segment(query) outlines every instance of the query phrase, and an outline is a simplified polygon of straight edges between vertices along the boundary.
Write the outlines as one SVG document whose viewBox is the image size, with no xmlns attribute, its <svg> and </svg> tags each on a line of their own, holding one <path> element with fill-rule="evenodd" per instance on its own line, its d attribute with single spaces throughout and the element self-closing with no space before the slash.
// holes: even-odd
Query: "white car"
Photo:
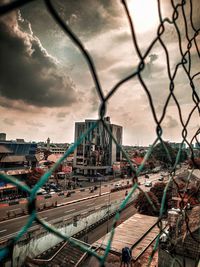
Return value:
<svg viewBox="0 0 200 267">
<path fill-rule="evenodd" d="M 38 195 L 43 195 L 47 193 L 46 190 L 45 190 L 42 188 L 40 188 L 37 192 Z"/>
<path fill-rule="evenodd" d="M 50 190 L 49 194 L 52 195 L 56 193 L 53 189 L 50 189 Z"/>
<path fill-rule="evenodd" d="M 146 182 L 145 183 L 145 187 L 152 187 L 152 182 L 148 181 Z"/>
<path fill-rule="evenodd" d="M 117 188 L 121 187 L 121 184 L 116 184 L 114 185 L 116 189 Z"/>
</svg>

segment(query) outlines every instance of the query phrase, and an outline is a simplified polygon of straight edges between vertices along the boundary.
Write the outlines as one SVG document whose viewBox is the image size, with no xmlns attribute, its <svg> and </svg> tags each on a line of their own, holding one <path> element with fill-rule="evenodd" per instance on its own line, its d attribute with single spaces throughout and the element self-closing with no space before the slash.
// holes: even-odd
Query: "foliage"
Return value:
<svg viewBox="0 0 200 267">
<path fill-rule="evenodd" d="M 158 215 L 159 211 L 160 205 L 157 198 L 153 193 L 149 191 L 147 194 L 151 200 L 156 209 L 155 211 L 152 206 L 147 199 L 144 193 L 142 192 L 140 192 L 134 204 L 137 209 L 139 213 L 152 216 Z"/>
<path fill-rule="evenodd" d="M 200 167 L 200 158 L 193 158 L 195 159 L 191 160 L 188 161 L 190 168 L 195 168 L 199 169 Z"/>
<path fill-rule="evenodd" d="M 164 194 L 164 190 L 166 186 L 166 184 L 162 182 L 158 182 L 160 183 L 155 183 L 153 187 L 149 190 L 157 197 L 159 204 L 161 204 L 163 195 Z M 165 210 L 169 209 L 170 207 L 171 209 L 172 202 L 171 204 L 172 200 L 172 190 L 171 186 L 169 186 L 167 191 L 166 193 L 165 206 Z"/>
<path fill-rule="evenodd" d="M 173 148 L 168 142 L 164 142 L 162 143 L 158 143 L 153 149 L 152 153 L 152 157 L 161 162 L 165 165 L 167 166 L 169 164 L 171 165 L 175 163 L 177 154 L 178 154 L 179 149 L 177 148 Z M 180 154 L 179 161 L 180 162 L 182 162 L 186 160 L 187 158 L 187 154 L 185 150 L 182 150 Z M 170 159 L 165 149 L 165 146 L 168 151 L 170 156 Z"/>
<path fill-rule="evenodd" d="M 26 185 L 33 186 L 34 186 L 45 172 L 44 171 L 43 169 L 38 168 L 34 168 L 30 174 L 29 174 L 27 178 L 28 178 L 26 182 L 28 184 Z"/>
</svg>

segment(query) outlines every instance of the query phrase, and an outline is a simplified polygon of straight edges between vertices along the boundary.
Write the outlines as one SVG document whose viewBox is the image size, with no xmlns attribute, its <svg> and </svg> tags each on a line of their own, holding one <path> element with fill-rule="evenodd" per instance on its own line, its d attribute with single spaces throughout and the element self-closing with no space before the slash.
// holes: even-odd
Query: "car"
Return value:
<svg viewBox="0 0 200 267">
<path fill-rule="evenodd" d="M 162 177 L 161 175 L 158 179 L 159 181 L 163 181 L 164 179 L 163 175 Z"/>
<path fill-rule="evenodd" d="M 149 178 L 149 175 L 147 174 L 145 174 L 145 178 Z"/>
<path fill-rule="evenodd" d="M 61 192 L 63 190 L 60 188 L 55 188 L 55 190 L 54 188 L 55 192 Z"/>
<path fill-rule="evenodd" d="M 37 195 L 43 195 L 47 193 L 45 189 L 41 188 L 37 191 Z"/>
<path fill-rule="evenodd" d="M 152 182 L 148 181 L 145 183 L 145 187 L 152 187 Z"/>
<path fill-rule="evenodd" d="M 115 184 L 114 187 L 117 188 L 121 187 L 121 184 Z"/>
<path fill-rule="evenodd" d="M 49 194 L 52 195 L 56 193 L 53 189 L 50 189 L 50 190 Z"/>
</svg>

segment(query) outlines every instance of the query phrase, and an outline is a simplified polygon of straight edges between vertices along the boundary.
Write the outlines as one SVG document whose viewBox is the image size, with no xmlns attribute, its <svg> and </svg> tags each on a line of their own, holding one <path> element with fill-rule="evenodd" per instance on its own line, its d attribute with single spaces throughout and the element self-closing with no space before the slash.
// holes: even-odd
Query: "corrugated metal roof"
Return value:
<svg viewBox="0 0 200 267">
<path fill-rule="evenodd" d="M 4 154 L 8 153 L 12 153 L 13 152 L 6 147 L 7 146 L 1 145 L 0 146 L 0 153 Z"/>
<path fill-rule="evenodd" d="M 1 159 L 0 162 L 6 162 L 4 163 L 15 162 L 21 162 L 26 161 L 26 157 L 21 155 L 12 155 L 10 156 L 6 156 Z"/>
<path fill-rule="evenodd" d="M 137 213 L 121 224 L 115 229 L 115 234 L 112 242 L 110 251 L 116 254 L 121 254 L 122 248 L 126 247 L 133 248 L 132 253 L 133 258 L 136 258 L 145 251 L 146 248 L 154 241 L 160 231 L 156 225 L 158 219 L 159 218 L 140 214 Z M 110 237 L 110 232 L 103 237 L 94 243 L 95 248 L 100 246 L 103 250 L 107 247 L 108 240 Z"/>
<path fill-rule="evenodd" d="M 25 156 L 27 161 L 37 161 L 37 159 L 35 155 L 27 155 Z"/>
</svg>

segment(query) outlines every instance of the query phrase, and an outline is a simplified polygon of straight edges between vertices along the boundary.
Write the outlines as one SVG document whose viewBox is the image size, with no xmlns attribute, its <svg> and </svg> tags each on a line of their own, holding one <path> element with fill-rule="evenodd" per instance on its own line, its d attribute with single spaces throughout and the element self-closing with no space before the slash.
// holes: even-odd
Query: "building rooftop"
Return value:
<svg viewBox="0 0 200 267">
<path fill-rule="evenodd" d="M 2 158 L 1 161 L 2 162 L 8 163 L 17 162 L 21 162 L 26 161 L 26 157 L 22 155 L 10 155 L 12 156 L 7 156 Z"/>
<path fill-rule="evenodd" d="M 14 153 L 6 147 L 7 146 L 1 145 L 0 146 L 0 154 L 1 154 Z"/>
<path fill-rule="evenodd" d="M 199 230 L 200 224 L 200 205 L 196 205 L 198 206 L 193 207 L 191 211 L 187 211 L 189 212 L 187 214 L 189 219 L 188 223 L 188 226 L 191 232 L 193 232 L 197 230 L 198 228 Z M 184 233 L 188 233 L 187 229 L 187 225 L 185 221 L 182 227 L 183 234 Z"/>
<path fill-rule="evenodd" d="M 121 255 L 122 248 L 127 247 L 132 248 L 132 256 L 135 261 L 150 245 L 154 241 L 158 234 L 159 230 L 156 224 L 159 218 L 155 217 L 149 216 L 136 213 L 136 214 L 131 217 L 117 227 L 116 226 L 114 237 L 111 246 L 110 253 Z M 107 245 L 110 236 L 110 232 L 100 239 L 93 244 L 96 247 L 101 247 L 101 249 L 105 249 Z"/>
</svg>

